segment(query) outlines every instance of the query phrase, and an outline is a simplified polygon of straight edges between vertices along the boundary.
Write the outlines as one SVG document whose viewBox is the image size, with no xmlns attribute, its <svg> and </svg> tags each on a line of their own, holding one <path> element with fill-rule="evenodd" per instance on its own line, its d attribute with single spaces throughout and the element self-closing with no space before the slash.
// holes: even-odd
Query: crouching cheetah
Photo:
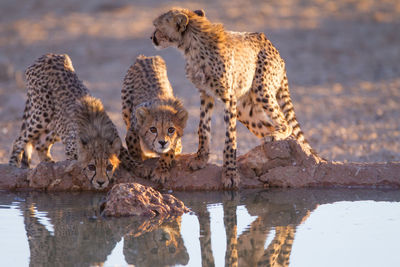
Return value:
<svg viewBox="0 0 400 267">
<path fill-rule="evenodd" d="M 156 48 L 164 48 L 172 46 L 183 52 L 186 62 L 186 72 L 187 76 L 200 92 L 201 105 L 200 109 L 199 138 L 199 146 L 195 160 L 191 162 L 191 169 L 203 168 L 209 159 L 209 153 L 211 117 L 214 104 L 214 97 L 220 99 L 224 104 L 224 119 L 226 123 L 226 136 L 223 157 L 223 167 L 222 182 L 226 188 L 238 187 L 239 181 L 236 164 L 236 119 L 243 123 L 252 133 L 265 141 L 280 140 L 292 136 L 304 144 L 310 153 L 314 153 L 307 143 L 296 119 L 288 88 L 285 65 L 277 50 L 266 37 L 263 33 L 254 33 L 226 31 L 222 25 L 211 23 L 205 16 L 204 11 L 200 10 L 192 11 L 180 8 L 174 8 L 156 18 L 153 22 L 155 30 L 151 38 Z"/>
<path fill-rule="evenodd" d="M 26 70 L 27 88 L 27 98 L 20 132 L 13 145 L 9 164 L 25 168 L 29 168 L 32 149 L 34 147 L 41 161 L 53 161 L 50 152 L 52 145 L 56 142 L 61 140 L 64 145 L 67 159 L 73 161 L 67 169 L 72 170 L 74 166 L 80 166 L 87 177 L 96 189 L 106 188 L 112 179 L 114 171 L 120 165 L 120 159 L 124 159 L 122 163 L 131 168 L 141 167 L 139 163 L 129 159 L 129 155 L 123 147 L 116 128 L 104 110 L 101 101 L 89 95 L 89 91 L 78 78 L 68 55 L 47 54 L 41 57 L 31 66 Z"/>
<path fill-rule="evenodd" d="M 184 108 L 180 100 L 175 98 L 173 94 L 173 90 L 168 80 L 165 62 L 160 56 L 151 57 L 139 56 L 134 64 L 129 69 L 124 79 L 123 86 L 121 93 L 123 112 L 123 116 L 127 129 L 126 141 L 129 153 L 133 157 L 137 159 L 160 156 L 157 166 L 154 170 L 152 180 L 159 182 L 163 184 L 169 177 L 169 170 L 176 154 L 180 153 L 182 148 L 181 144 L 181 140 L 188 116 L 187 112 Z"/>
</svg>

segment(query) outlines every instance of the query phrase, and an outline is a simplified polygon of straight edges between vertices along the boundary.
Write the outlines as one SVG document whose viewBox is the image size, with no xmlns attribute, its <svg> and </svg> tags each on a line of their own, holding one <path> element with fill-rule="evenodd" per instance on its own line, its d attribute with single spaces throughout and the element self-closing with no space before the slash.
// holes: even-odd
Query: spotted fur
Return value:
<svg viewBox="0 0 400 267">
<path fill-rule="evenodd" d="M 215 98 L 219 99 L 225 104 L 224 119 L 226 123 L 226 134 L 223 158 L 223 167 L 222 182 L 226 188 L 237 188 L 240 180 L 237 172 L 236 159 L 236 119 L 242 122 L 252 133 L 266 141 L 286 139 L 291 136 L 304 144 L 311 154 L 315 154 L 307 143 L 296 119 L 288 88 L 285 65 L 277 50 L 263 33 L 238 32 L 226 31 L 222 25 L 210 22 L 205 16 L 204 11 L 199 10 L 195 11 L 179 8 L 174 8 L 154 19 L 155 30 L 151 38 L 157 49 L 172 46 L 183 52 L 186 62 L 186 75 L 200 91 L 201 107 L 200 105 L 199 144 L 196 158 L 191 163 L 190 168 L 195 169 L 204 167 L 209 157 L 211 117 Z"/>
<path fill-rule="evenodd" d="M 59 140 L 63 142 L 67 159 L 73 161 L 68 170 L 78 165 L 96 189 L 105 189 L 112 180 L 114 172 L 120 163 L 120 153 L 124 160 L 124 164 L 133 168 L 139 167 L 139 165 L 127 157 L 128 155 L 124 150 L 116 128 L 106 113 L 100 100 L 90 96 L 89 91 L 78 78 L 68 55 L 47 54 L 41 57 L 31 66 L 26 70 L 27 88 L 27 98 L 20 132 L 13 144 L 9 165 L 18 166 L 29 169 L 32 150 L 33 146 L 37 152 L 41 162 L 53 162 L 50 152 L 52 145 Z"/>
<path fill-rule="evenodd" d="M 125 77 L 121 93 L 123 112 L 123 116 L 127 129 L 126 141 L 129 153 L 133 158 L 143 159 L 147 157 L 160 157 L 157 165 L 153 173 L 152 180 L 159 182 L 163 184 L 169 177 L 169 171 L 176 154 L 180 153 L 182 148 L 181 139 L 188 115 L 180 100 L 174 97 L 172 88 L 168 80 L 165 62 L 160 56 L 151 57 L 139 56 L 136 60 L 135 64 L 130 67 Z"/>
</svg>

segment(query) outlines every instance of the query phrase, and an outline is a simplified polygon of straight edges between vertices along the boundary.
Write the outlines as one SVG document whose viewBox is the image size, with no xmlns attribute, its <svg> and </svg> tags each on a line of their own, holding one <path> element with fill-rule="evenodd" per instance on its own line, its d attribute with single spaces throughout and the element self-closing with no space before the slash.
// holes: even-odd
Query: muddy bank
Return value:
<svg viewBox="0 0 400 267">
<path fill-rule="evenodd" d="M 284 140 L 258 146 L 238 158 L 238 164 L 241 177 L 240 188 L 289 187 L 293 188 L 310 187 L 381 187 L 400 188 L 400 162 L 370 163 L 349 163 L 324 161 L 304 150 L 300 144 L 293 140 Z M 0 189 L 17 190 L 71 191 L 83 191 L 94 190 L 87 179 L 78 170 L 68 173 L 64 170 L 68 163 L 64 161 L 55 163 L 41 163 L 35 169 L 23 170 L 3 164 L 0 165 Z M 163 188 L 180 191 L 203 190 L 223 190 L 220 178 L 222 168 L 214 164 L 209 164 L 203 169 L 196 171 L 192 171 L 187 168 L 189 160 L 194 156 L 187 154 L 179 156 L 171 172 L 171 178 L 163 187 L 148 180 L 133 176 L 123 169 L 116 172 L 116 183 L 138 183 L 159 189 Z M 156 159 L 147 160 L 146 164 L 154 166 Z"/>
</svg>

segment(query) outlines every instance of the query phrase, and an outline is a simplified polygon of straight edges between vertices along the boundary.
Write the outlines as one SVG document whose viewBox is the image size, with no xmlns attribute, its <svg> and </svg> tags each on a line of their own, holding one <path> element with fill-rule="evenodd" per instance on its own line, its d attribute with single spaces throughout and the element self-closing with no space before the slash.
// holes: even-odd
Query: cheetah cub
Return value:
<svg viewBox="0 0 400 267">
<path fill-rule="evenodd" d="M 47 54 L 41 57 L 31 66 L 26 70 L 27 88 L 27 98 L 20 132 L 13 144 L 9 165 L 18 166 L 25 168 L 29 168 L 32 150 L 34 146 L 41 161 L 49 162 L 53 161 L 50 152 L 52 145 L 56 142 L 61 140 L 64 145 L 67 159 L 72 161 L 66 171 L 72 170 L 75 166 L 79 166 L 96 189 L 105 189 L 112 180 L 114 171 L 120 165 L 120 158 L 130 167 L 139 167 L 140 164 L 131 160 L 128 153 L 123 147 L 116 128 L 106 113 L 100 100 L 90 96 L 89 91 L 78 78 L 68 55 Z"/>
<path fill-rule="evenodd" d="M 186 61 L 186 75 L 200 92 L 201 105 L 200 109 L 199 138 L 199 145 L 196 158 L 191 163 L 190 167 L 194 169 L 203 168 L 208 161 L 209 155 L 211 117 L 215 98 L 220 99 L 224 105 L 224 119 L 226 123 L 226 136 L 223 157 L 223 165 L 222 182 L 226 188 L 237 187 L 240 181 L 237 171 L 236 156 L 236 119 L 240 121 L 254 134 L 265 141 L 285 139 L 291 136 L 304 144 L 311 154 L 314 153 L 305 140 L 296 118 L 290 96 L 287 81 L 285 65 L 277 50 L 263 33 L 238 32 L 226 31 L 222 24 L 215 24 L 209 21 L 202 10 L 192 11 L 180 8 L 174 8 L 156 18 L 153 22 L 155 30 L 151 38 L 154 45 L 158 48 L 175 47 L 182 52 Z"/>
<path fill-rule="evenodd" d="M 127 129 L 126 141 L 129 153 L 134 159 L 144 159 L 148 157 L 160 157 L 151 179 L 162 184 L 169 178 L 169 170 L 176 154 L 180 153 L 182 148 L 181 139 L 187 121 L 188 115 L 180 100 L 175 98 L 173 94 L 173 90 L 167 76 L 166 66 L 164 61 L 160 56 L 151 57 L 139 56 L 136 60 L 135 64 L 130 67 L 124 79 L 123 86 L 121 93 L 123 112 L 123 116 Z"/>
</svg>

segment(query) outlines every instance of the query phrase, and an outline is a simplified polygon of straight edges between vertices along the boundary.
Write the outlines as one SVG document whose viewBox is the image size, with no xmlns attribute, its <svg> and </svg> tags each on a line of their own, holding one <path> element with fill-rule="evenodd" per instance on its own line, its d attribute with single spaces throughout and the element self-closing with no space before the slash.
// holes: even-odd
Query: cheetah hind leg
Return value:
<svg viewBox="0 0 400 267">
<path fill-rule="evenodd" d="M 35 146 L 35 150 L 37 151 L 39 158 L 41 162 L 54 162 L 50 152 L 52 146 L 55 142 L 60 141 L 60 140 L 52 130 L 51 132 L 46 135 L 43 141 L 42 137 L 38 140 L 40 140 Z"/>
<path fill-rule="evenodd" d="M 264 89 L 266 91 L 259 95 L 262 107 L 265 113 L 270 119 L 272 123 L 272 132 L 268 129 L 265 133 L 264 142 L 283 140 L 290 136 L 292 132 L 292 127 L 288 123 L 286 119 L 284 114 L 280 108 L 276 98 Z"/>
<path fill-rule="evenodd" d="M 30 153 L 28 156 L 28 151 L 24 151 L 31 147 L 32 149 L 32 145 L 28 146 L 28 139 L 24 138 L 26 134 L 26 132 L 21 132 L 19 136 L 14 141 L 12 146 L 12 150 L 9 161 L 9 165 L 21 168 L 29 168 L 29 163 Z"/>
<path fill-rule="evenodd" d="M 34 146 L 30 143 L 27 143 L 22 154 L 22 157 L 20 163 L 22 169 L 29 169 L 30 167 L 31 162 L 31 158 L 33 147 Z"/>
</svg>

